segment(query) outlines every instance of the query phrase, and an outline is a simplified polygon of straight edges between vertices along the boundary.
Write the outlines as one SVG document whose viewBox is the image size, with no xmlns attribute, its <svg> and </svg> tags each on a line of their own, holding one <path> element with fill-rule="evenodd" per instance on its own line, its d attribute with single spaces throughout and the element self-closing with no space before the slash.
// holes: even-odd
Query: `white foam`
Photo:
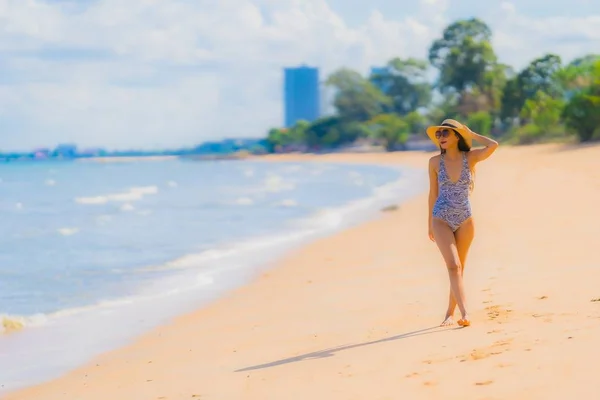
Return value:
<svg viewBox="0 0 600 400">
<path fill-rule="evenodd" d="M 299 172 L 303 170 L 303 166 L 299 165 L 291 165 L 284 167 L 283 171 L 293 173 Z"/>
<path fill-rule="evenodd" d="M 135 208 L 132 204 L 128 203 L 124 203 L 120 208 L 121 211 L 127 212 L 135 210 Z"/>
<path fill-rule="evenodd" d="M 240 198 L 236 199 L 235 204 L 242 205 L 250 205 L 254 204 L 254 202 L 251 198 L 245 197 Z"/>
<path fill-rule="evenodd" d="M 79 232 L 79 228 L 75 227 L 64 227 L 57 230 L 58 232 L 59 233 L 64 236 L 70 236 L 75 234 Z"/>
<path fill-rule="evenodd" d="M 281 176 L 274 174 L 269 174 L 264 181 L 264 189 L 269 192 L 278 192 L 292 190 L 296 187 L 292 182 L 286 182 Z"/>
<path fill-rule="evenodd" d="M 143 187 L 133 187 L 129 189 L 130 194 L 131 193 L 138 193 L 143 195 L 150 194 L 155 194 L 159 191 L 157 186 L 145 186 Z"/>
<path fill-rule="evenodd" d="M 286 199 L 276 204 L 277 206 L 286 207 L 295 207 L 299 204 L 293 199 Z"/>
<path fill-rule="evenodd" d="M 80 204 L 95 205 L 106 204 L 109 202 L 133 202 L 142 199 L 146 195 L 159 193 L 157 186 L 147 186 L 145 187 L 133 187 L 125 192 L 89 197 L 76 197 L 74 201 Z"/>
<path fill-rule="evenodd" d="M 54 186 L 56 185 L 56 181 L 52 179 L 48 179 L 45 181 L 45 185 L 48 186 Z"/>
</svg>

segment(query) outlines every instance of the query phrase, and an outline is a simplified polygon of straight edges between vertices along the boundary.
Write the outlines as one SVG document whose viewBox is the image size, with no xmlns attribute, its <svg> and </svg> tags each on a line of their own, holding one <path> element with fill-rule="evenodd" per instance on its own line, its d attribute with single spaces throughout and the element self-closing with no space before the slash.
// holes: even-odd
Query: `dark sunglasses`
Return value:
<svg viewBox="0 0 600 400">
<path fill-rule="evenodd" d="M 450 135 L 452 131 L 449 129 L 441 129 L 443 130 L 438 130 L 435 135 L 437 139 L 444 138 L 448 138 Z"/>
</svg>

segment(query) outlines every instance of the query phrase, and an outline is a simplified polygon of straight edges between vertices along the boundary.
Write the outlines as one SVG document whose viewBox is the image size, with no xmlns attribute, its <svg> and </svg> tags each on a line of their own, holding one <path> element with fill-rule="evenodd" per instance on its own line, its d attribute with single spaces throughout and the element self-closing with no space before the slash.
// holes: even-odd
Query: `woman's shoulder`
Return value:
<svg viewBox="0 0 600 400">
<path fill-rule="evenodd" d="M 438 154 L 429 158 L 429 167 L 432 168 L 437 171 L 441 157 L 441 156 L 442 155 Z"/>
<path fill-rule="evenodd" d="M 435 155 L 431 157 L 430 156 L 429 163 L 432 164 L 430 163 L 435 163 L 439 162 L 439 161 L 441 158 L 441 154 L 436 154 L 438 155 Z"/>
</svg>

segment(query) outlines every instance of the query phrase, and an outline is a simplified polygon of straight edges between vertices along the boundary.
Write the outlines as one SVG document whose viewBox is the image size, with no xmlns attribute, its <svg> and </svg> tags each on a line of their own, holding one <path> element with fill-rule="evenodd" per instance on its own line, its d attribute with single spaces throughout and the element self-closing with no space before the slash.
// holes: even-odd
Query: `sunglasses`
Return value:
<svg viewBox="0 0 600 400">
<path fill-rule="evenodd" d="M 438 130 L 435 135 L 437 139 L 444 138 L 448 138 L 450 135 L 452 131 L 449 129 L 441 129 L 443 130 Z"/>
</svg>

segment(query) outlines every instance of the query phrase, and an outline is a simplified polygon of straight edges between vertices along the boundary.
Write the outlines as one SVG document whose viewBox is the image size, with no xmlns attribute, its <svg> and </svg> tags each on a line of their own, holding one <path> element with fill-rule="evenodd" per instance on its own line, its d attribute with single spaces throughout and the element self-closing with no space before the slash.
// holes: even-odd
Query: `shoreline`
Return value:
<svg viewBox="0 0 600 400">
<path fill-rule="evenodd" d="M 600 153 L 600 147 L 561 150 L 556 146 L 533 146 L 526 148 L 500 148 L 492 158 L 478 166 L 473 198 L 477 235 L 468 259 L 465 278 L 474 326 L 464 329 L 438 329 L 447 299 L 447 277 L 435 245 L 426 238 L 426 194 L 419 195 L 376 218 L 293 250 L 248 284 L 229 293 L 203 308 L 182 316 L 142 336 L 129 345 L 107 353 L 56 380 L 7 394 L 6 399 L 111 398 L 242 398 L 246 399 L 367 398 L 392 398 L 399 392 L 411 398 L 562 398 L 566 395 L 585 394 L 600 386 L 593 383 L 593 348 L 600 332 L 597 281 L 600 275 L 591 242 L 600 232 L 589 216 L 597 209 L 600 175 L 593 166 Z M 266 161 L 356 161 L 386 165 L 402 163 L 422 167 L 431 154 L 367 154 L 281 155 L 262 157 Z M 516 373 L 527 377 L 526 382 L 513 379 Z M 577 206 L 565 208 L 576 199 Z"/>
<path fill-rule="evenodd" d="M 368 195 L 348 202 L 321 209 L 325 214 L 326 223 L 316 223 L 320 214 L 312 214 L 299 217 L 303 227 L 290 231 L 290 227 L 280 227 L 279 235 L 272 233 L 261 236 L 251 236 L 238 243 L 239 250 L 255 260 L 234 270 L 246 278 L 229 277 L 230 273 L 216 271 L 213 279 L 217 288 L 197 288 L 203 292 L 206 290 L 210 294 L 182 295 L 177 296 L 187 298 L 187 302 L 197 304 L 195 307 L 186 306 L 175 308 L 169 304 L 168 309 L 180 311 L 171 312 L 165 317 L 149 316 L 142 310 L 148 307 L 143 304 L 151 302 L 157 307 L 165 308 L 143 294 L 133 294 L 129 297 L 139 297 L 135 304 L 122 304 L 122 298 L 110 298 L 103 301 L 107 305 L 97 304 L 83 305 L 69 309 L 62 309 L 51 313 L 25 317 L 7 315 L 10 329 L 2 335 L 2 318 L 0 314 L 0 353 L 8 338 L 16 345 L 23 346 L 27 341 L 38 337 L 37 341 L 43 340 L 41 335 L 59 338 L 61 330 L 65 331 L 64 326 L 69 326 L 69 330 L 73 335 L 81 331 L 79 319 L 85 320 L 89 323 L 103 321 L 100 326 L 122 326 L 128 321 L 116 315 L 128 315 L 132 318 L 143 318 L 145 330 L 135 326 L 131 333 L 115 333 L 119 328 L 109 335 L 101 333 L 100 337 L 108 336 L 115 337 L 106 343 L 101 340 L 87 340 L 89 349 L 84 351 L 89 357 L 78 357 L 79 363 L 69 368 L 64 368 L 67 372 L 82 366 L 92 359 L 104 353 L 126 345 L 137 338 L 161 325 L 168 324 L 171 319 L 209 305 L 231 291 L 252 281 L 256 271 L 262 272 L 266 265 L 270 265 L 288 252 L 297 250 L 306 244 L 334 234 L 339 231 L 373 218 L 385 210 L 389 211 L 390 203 L 394 203 L 396 199 L 415 196 L 412 187 L 418 178 L 409 167 L 393 165 L 382 165 L 383 170 L 389 170 L 393 174 L 399 174 L 377 188 Z M 0 390 L 0 399 L 5 394 L 36 385 L 54 379 L 62 374 L 48 374 L 44 372 L 39 376 L 14 385 L 8 385 L 9 389 Z M 223 243 L 207 252 L 221 251 L 231 252 L 231 245 Z M 267 256 L 259 249 L 266 239 L 270 243 L 274 238 L 276 243 L 271 244 Z M 39 353 L 39 358 L 60 356 L 57 351 Z M 241 256 L 234 253 L 222 261 L 236 263 Z M 85 348 L 86 340 L 73 339 L 71 343 L 77 347 Z M 350 169 L 373 164 L 361 162 L 347 164 Z M 39 319 L 47 320 L 44 324 L 37 322 L 31 327 L 24 321 Z M 103 316 L 103 310 L 109 313 L 115 313 L 115 318 Z M 180 256 L 184 258 L 203 255 L 194 253 Z M 325 168 L 333 163 L 316 161 Z M 281 234 L 291 234 L 289 239 L 282 239 Z M 33 363 L 33 356 L 21 361 Z M 161 323 L 147 322 L 159 318 Z M 272 162 L 271 157 L 260 161 Z M 131 313 L 136 308 L 142 313 Z M 395 193 L 395 198 L 390 198 L 390 193 Z M 251 250 L 252 246 L 257 246 L 257 251 Z M 212 272 L 208 271 L 204 273 L 212 276 Z M 329 223 L 330 216 L 336 217 Z M 10 325 L 14 320 L 18 325 Z M 379 189 L 386 189 L 380 194 Z M 179 300 L 174 300 L 178 303 L 184 304 Z M 228 260 L 232 256 L 236 260 Z M 309 223 L 305 228 L 303 223 Z"/>
</svg>

